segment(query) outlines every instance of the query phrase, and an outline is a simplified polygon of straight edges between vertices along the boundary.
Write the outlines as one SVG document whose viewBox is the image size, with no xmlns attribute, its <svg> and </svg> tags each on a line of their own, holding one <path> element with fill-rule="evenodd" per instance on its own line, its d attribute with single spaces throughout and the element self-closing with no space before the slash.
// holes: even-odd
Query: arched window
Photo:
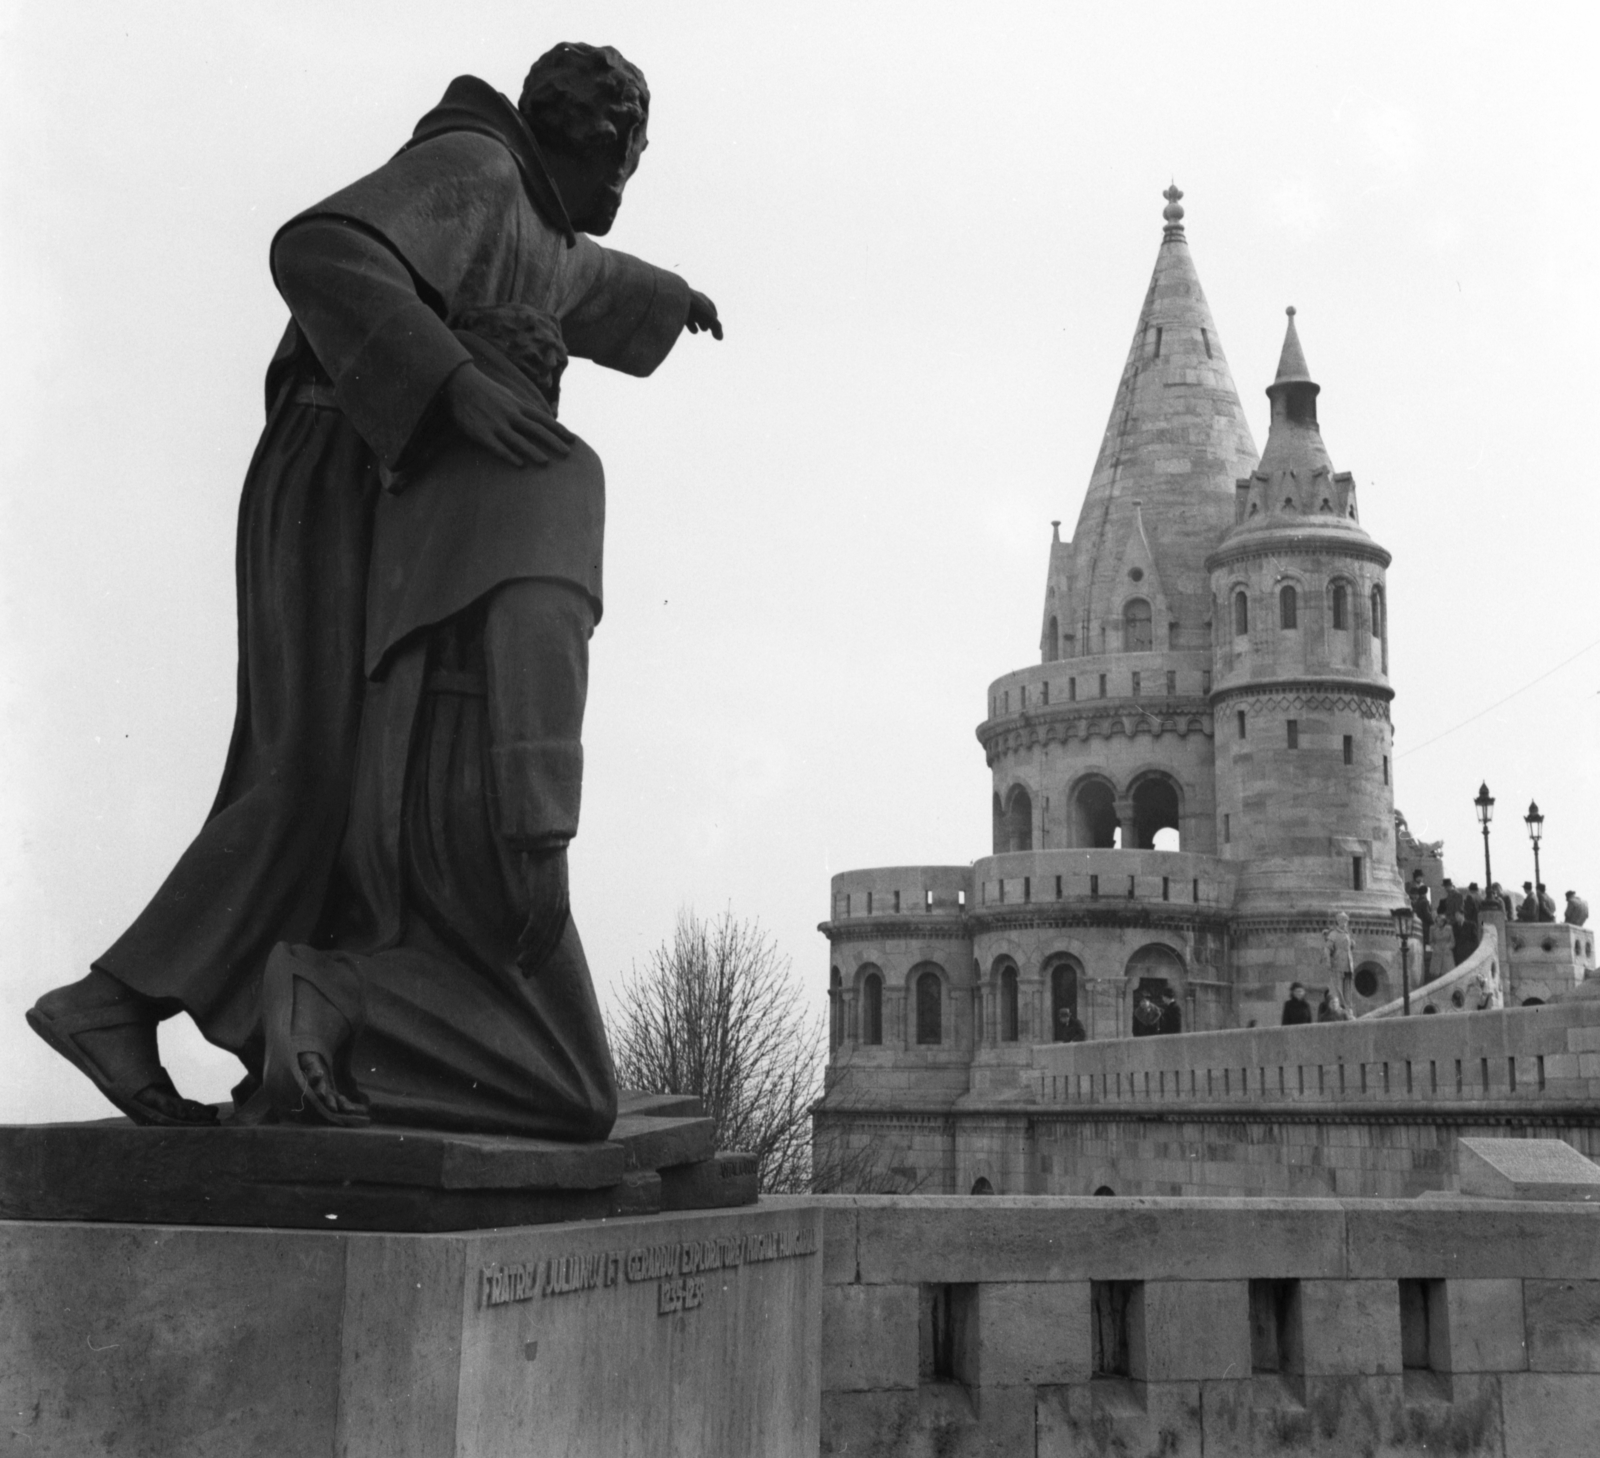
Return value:
<svg viewBox="0 0 1600 1458">
<path fill-rule="evenodd" d="M 1046 661 L 1053 662 L 1059 659 L 1060 640 L 1058 619 L 1053 616 L 1049 619 L 1047 630 L 1046 653 Z"/>
<path fill-rule="evenodd" d="M 1075 961 L 1064 958 L 1050 967 L 1051 1039 L 1058 1042 L 1080 1041 L 1083 1035 L 1081 1024 L 1076 1024 L 1079 968 Z"/>
<path fill-rule="evenodd" d="M 1017 1042 L 1019 1038 L 1019 1000 L 1017 968 L 1007 964 L 1002 970 L 1000 980 L 1000 1041 L 1005 1042 Z"/>
<path fill-rule="evenodd" d="M 882 977 L 876 972 L 871 972 L 862 981 L 861 1021 L 861 1042 L 866 1045 L 879 1046 L 883 1041 L 883 1021 L 882 1017 L 883 989 Z"/>
<path fill-rule="evenodd" d="M 942 1043 L 942 983 L 938 973 L 927 971 L 919 975 L 915 984 L 916 1024 L 916 1040 L 919 1045 L 936 1045 Z"/>
<path fill-rule="evenodd" d="M 1073 796 L 1073 845 L 1079 848 L 1112 848 L 1116 842 L 1119 826 L 1114 790 L 1110 784 L 1098 778 L 1091 778 L 1079 785 Z"/>
<path fill-rule="evenodd" d="M 1280 628 L 1284 630 L 1297 630 L 1297 595 L 1295 587 L 1291 585 L 1285 585 L 1280 590 L 1279 596 L 1280 614 Z"/>
<path fill-rule="evenodd" d="M 1344 583 L 1334 584 L 1332 591 L 1332 625 L 1335 630 L 1347 631 L 1349 626 L 1348 589 Z"/>
<path fill-rule="evenodd" d="M 1153 647 L 1153 629 L 1151 604 L 1141 597 L 1129 600 L 1124 609 L 1124 651 L 1151 651 Z"/>
<path fill-rule="evenodd" d="M 1384 610 L 1383 597 L 1381 588 L 1375 586 L 1372 590 L 1371 597 L 1371 631 L 1374 638 L 1381 639 L 1384 635 L 1384 627 L 1383 614 Z"/>
<path fill-rule="evenodd" d="M 837 1049 L 843 1041 L 842 1008 L 842 980 L 839 967 L 831 967 L 829 981 L 829 1028 L 830 1048 Z"/>
<path fill-rule="evenodd" d="M 1235 593 L 1233 601 L 1234 630 L 1235 636 L 1243 636 L 1249 633 L 1248 597 L 1244 591 L 1240 590 Z"/>
<path fill-rule="evenodd" d="M 1135 784 L 1132 796 L 1136 842 L 1135 849 L 1158 849 L 1156 837 L 1163 830 L 1178 831 L 1180 827 L 1180 798 L 1178 789 L 1174 782 L 1163 775 L 1150 775 Z"/>
</svg>

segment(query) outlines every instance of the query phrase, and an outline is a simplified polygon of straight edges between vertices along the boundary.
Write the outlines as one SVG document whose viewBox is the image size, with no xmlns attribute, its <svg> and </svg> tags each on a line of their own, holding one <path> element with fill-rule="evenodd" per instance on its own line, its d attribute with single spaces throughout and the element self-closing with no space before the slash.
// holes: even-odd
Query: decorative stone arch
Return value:
<svg viewBox="0 0 1600 1458">
<path fill-rule="evenodd" d="M 1351 631 L 1352 625 L 1354 599 L 1358 588 L 1353 578 L 1344 572 L 1338 572 L 1329 578 L 1326 588 L 1328 615 L 1327 619 L 1330 631 L 1343 632 Z"/>
<path fill-rule="evenodd" d="M 1151 941 L 1138 948 L 1129 958 L 1124 968 L 1124 985 L 1126 996 L 1128 1033 L 1135 1031 L 1133 1012 L 1140 993 L 1145 992 L 1158 1001 L 1163 988 L 1171 991 L 1181 1007 L 1186 1003 L 1187 965 L 1181 952 L 1167 942 Z M 1186 1015 L 1183 1022 L 1186 1027 L 1191 1025 L 1192 1019 Z"/>
<path fill-rule="evenodd" d="M 1048 954 L 1042 965 L 1048 1041 L 1068 1042 L 1072 1018 L 1083 1022 L 1082 1012 L 1087 999 L 1086 974 L 1083 962 L 1075 953 L 1058 951 Z"/>
<path fill-rule="evenodd" d="M 885 981 L 882 969 L 877 963 L 865 962 L 857 968 L 855 975 L 859 1013 L 859 1042 L 865 1046 L 882 1046 L 884 1042 L 884 997 Z"/>
<path fill-rule="evenodd" d="M 1182 849 L 1182 832 L 1185 797 L 1182 782 L 1166 767 L 1151 766 L 1138 770 L 1130 779 L 1128 794 L 1132 810 L 1132 849 L 1155 849 L 1155 835 L 1161 830 L 1170 828 L 1180 836 L 1178 849 Z"/>
<path fill-rule="evenodd" d="M 1124 652 L 1145 652 L 1154 650 L 1154 608 L 1149 595 L 1142 591 L 1128 596 L 1121 605 L 1119 614 L 1122 625 L 1122 646 Z"/>
<path fill-rule="evenodd" d="M 991 1196 L 995 1194 L 995 1190 L 993 1184 L 986 1176 L 980 1175 L 973 1183 L 970 1193 L 974 1196 Z"/>
<path fill-rule="evenodd" d="M 906 997 L 909 1014 L 907 1020 L 909 1040 L 913 1046 L 934 1047 L 948 1043 L 950 1017 L 948 975 L 944 967 L 936 962 L 924 961 L 914 965 L 906 975 Z"/>
<path fill-rule="evenodd" d="M 994 959 L 990 976 L 995 1002 L 995 1036 L 999 1043 L 1014 1043 L 1020 1041 L 1022 1024 L 1021 1009 L 1020 971 L 1015 957 L 1003 953 Z"/>
<path fill-rule="evenodd" d="M 1250 593 L 1248 584 L 1241 580 L 1231 584 L 1228 590 L 1228 613 L 1233 637 L 1248 637 L 1250 629 Z"/>
<path fill-rule="evenodd" d="M 1118 795 L 1116 784 L 1102 771 L 1090 771 L 1081 775 L 1070 784 L 1067 791 L 1071 845 L 1076 848 L 1110 848 L 1116 844 L 1120 821 L 1117 807 Z"/>
<path fill-rule="evenodd" d="M 1274 606 L 1278 631 L 1301 631 L 1305 625 L 1302 619 L 1310 596 L 1305 580 L 1301 574 L 1291 569 L 1280 572 L 1274 583 Z"/>
</svg>

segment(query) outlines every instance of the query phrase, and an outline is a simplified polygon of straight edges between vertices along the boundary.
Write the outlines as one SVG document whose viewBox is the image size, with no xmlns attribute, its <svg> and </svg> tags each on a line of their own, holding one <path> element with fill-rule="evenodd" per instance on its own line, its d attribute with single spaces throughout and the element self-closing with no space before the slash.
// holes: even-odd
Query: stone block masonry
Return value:
<svg viewBox="0 0 1600 1458">
<path fill-rule="evenodd" d="M 820 1372 L 821 1212 L 803 1205 L 429 1235 L 0 1221 L 0 1452 L 46 1458 L 133 1454 L 154 1458 L 469 1458 L 522 1453 L 812 1458 L 816 1452 Z M 829 1361 L 830 1381 L 884 1384 L 915 1379 L 915 1319 L 901 1323 L 913 1353 L 910 1371 L 863 1356 L 885 1304 L 858 1288 L 831 1317 L 842 1362 Z"/>
<path fill-rule="evenodd" d="M 1526 1202 L 878 1197 L 824 1197 L 822 1454 L 867 1458 L 1082 1455 L 1467 1454 L 1509 1458 L 1590 1453 L 1600 1413 L 1600 1209 Z"/>
</svg>

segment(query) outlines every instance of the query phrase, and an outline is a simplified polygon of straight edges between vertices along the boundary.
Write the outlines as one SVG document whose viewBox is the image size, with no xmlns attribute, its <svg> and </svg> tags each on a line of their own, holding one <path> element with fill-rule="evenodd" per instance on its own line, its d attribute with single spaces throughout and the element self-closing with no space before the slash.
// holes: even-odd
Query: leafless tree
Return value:
<svg viewBox="0 0 1600 1458">
<path fill-rule="evenodd" d="M 824 1037 L 824 1021 L 806 1010 L 801 991 L 791 977 L 791 964 L 757 923 L 737 920 L 730 911 L 708 923 L 688 908 L 680 911 L 672 939 L 650 953 L 642 970 L 636 964 L 611 1002 L 609 1031 L 620 1083 L 647 1092 L 699 1095 L 714 1124 L 718 1148 L 750 1153 L 758 1160 L 760 1187 L 764 1193 L 801 1193 L 810 1189 L 811 1105 L 818 1096 Z"/>
</svg>

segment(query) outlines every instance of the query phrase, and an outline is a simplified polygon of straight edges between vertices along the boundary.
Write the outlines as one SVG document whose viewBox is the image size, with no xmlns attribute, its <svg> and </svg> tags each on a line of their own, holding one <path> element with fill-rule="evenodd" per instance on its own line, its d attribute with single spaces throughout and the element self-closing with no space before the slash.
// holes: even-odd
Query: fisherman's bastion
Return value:
<svg viewBox="0 0 1600 1458">
<path fill-rule="evenodd" d="M 1332 1113 L 1369 1139 L 1373 1100 L 1413 1118 L 1450 1102 L 1481 1134 L 1560 1094 L 1566 1107 L 1600 1093 L 1600 1066 L 1580 1072 L 1562 1031 L 1520 1050 L 1468 1048 L 1481 1024 L 1450 1013 L 1580 1000 L 1595 962 L 1592 928 L 1512 925 L 1496 915 L 1471 963 L 1424 987 L 1421 944 L 1402 945 L 1394 913 L 1419 868 L 1437 898 L 1444 873 L 1440 847 L 1416 840 L 1395 808 L 1386 549 L 1363 528 L 1357 479 L 1334 462 L 1319 430 L 1319 396 L 1291 307 L 1259 454 L 1193 262 L 1176 187 L 1169 189 L 1159 250 L 1074 532 L 1049 544 L 1038 661 L 994 680 L 976 733 L 993 775 L 992 853 L 966 866 L 894 866 L 841 872 L 830 887 L 830 1083 L 815 1117 L 819 1168 L 838 1170 L 842 1186 L 949 1193 L 1172 1194 L 1414 1194 L 1447 1182 L 1437 1127 L 1387 1135 L 1394 1157 L 1335 1154 Z M 1326 1029 L 1277 1026 L 1293 982 L 1341 993 L 1356 1019 Z M 1131 1040 L 1140 993 L 1165 1001 L 1186 1037 Z M 1344 1039 L 1335 1053 L 1295 1050 L 1298 1036 Z M 1152 1126 L 1183 1112 L 1200 1123 Z"/>
</svg>

